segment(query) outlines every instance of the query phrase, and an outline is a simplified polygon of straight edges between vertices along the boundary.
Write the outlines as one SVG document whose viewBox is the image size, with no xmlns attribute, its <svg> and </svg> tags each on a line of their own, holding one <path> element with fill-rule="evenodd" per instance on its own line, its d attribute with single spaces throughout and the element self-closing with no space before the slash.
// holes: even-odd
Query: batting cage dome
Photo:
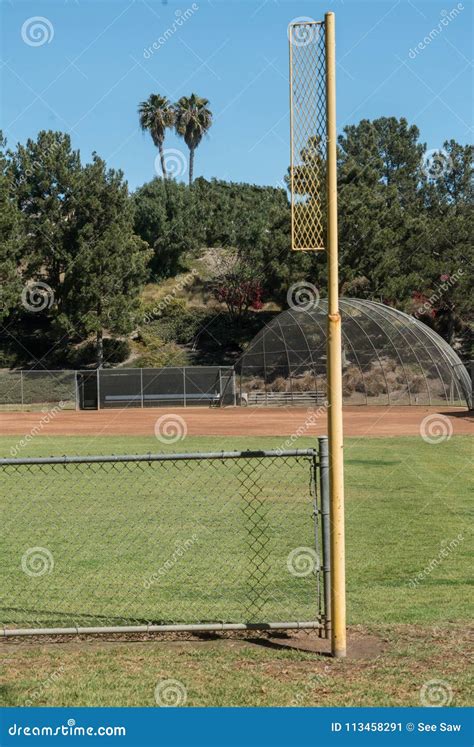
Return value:
<svg viewBox="0 0 474 747">
<path fill-rule="evenodd" d="M 344 403 L 348 405 L 366 404 L 395 405 L 467 405 L 471 399 L 471 381 L 467 370 L 453 349 L 438 334 L 415 318 L 383 304 L 359 299 L 341 299 L 343 388 Z M 251 405 L 307 404 L 324 403 L 326 399 L 327 300 L 320 300 L 317 306 L 310 309 L 299 307 L 282 312 L 258 333 L 243 354 L 236 367 L 241 403 Z"/>
</svg>

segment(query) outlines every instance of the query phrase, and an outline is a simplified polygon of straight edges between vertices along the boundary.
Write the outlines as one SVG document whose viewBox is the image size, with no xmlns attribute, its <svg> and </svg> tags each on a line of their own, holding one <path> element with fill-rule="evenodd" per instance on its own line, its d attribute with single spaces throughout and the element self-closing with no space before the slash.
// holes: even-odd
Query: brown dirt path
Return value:
<svg viewBox="0 0 474 747">
<path fill-rule="evenodd" d="M 174 413 L 185 419 L 188 435 L 257 436 L 291 436 L 301 427 L 300 435 L 322 435 L 327 432 L 326 413 L 315 410 L 313 417 L 307 408 L 226 408 L 218 409 L 191 407 L 179 408 L 112 409 L 99 411 L 61 411 L 46 422 L 46 413 L 36 412 L 10 412 L 0 413 L 0 435 L 25 436 L 33 431 L 42 435 L 82 435 L 86 436 L 113 435 L 153 435 L 156 420 L 166 414 Z M 344 430 L 346 436 L 419 436 L 422 421 L 429 416 L 435 420 L 448 418 L 455 435 L 474 434 L 474 414 L 463 408 L 417 407 L 371 407 L 362 406 L 344 408 Z"/>
</svg>

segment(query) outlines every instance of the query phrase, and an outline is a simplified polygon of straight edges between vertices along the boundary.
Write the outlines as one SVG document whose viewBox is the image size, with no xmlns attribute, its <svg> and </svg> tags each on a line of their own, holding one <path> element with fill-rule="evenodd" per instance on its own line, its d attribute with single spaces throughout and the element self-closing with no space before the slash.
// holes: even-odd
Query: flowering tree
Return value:
<svg viewBox="0 0 474 747">
<path fill-rule="evenodd" d="M 249 265 L 241 261 L 236 255 L 229 253 L 221 258 L 217 272 L 217 278 L 213 290 L 215 298 L 220 302 L 225 304 L 231 316 L 235 319 L 239 319 L 251 309 L 258 310 L 263 307 L 263 289 L 261 279 Z"/>
</svg>

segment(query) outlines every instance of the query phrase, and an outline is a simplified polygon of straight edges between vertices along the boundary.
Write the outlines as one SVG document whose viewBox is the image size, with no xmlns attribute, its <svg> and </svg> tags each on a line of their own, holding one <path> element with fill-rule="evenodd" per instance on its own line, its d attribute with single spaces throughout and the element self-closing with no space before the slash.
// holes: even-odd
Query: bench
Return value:
<svg viewBox="0 0 474 747">
<path fill-rule="evenodd" d="M 220 394 L 216 393 L 206 393 L 152 394 L 143 393 L 143 398 L 141 394 L 123 394 L 105 395 L 104 399 L 104 403 L 118 403 L 145 402 L 175 402 L 184 403 L 200 401 L 208 401 L 210 406 L 219 406 L 220 402 Z"/>
<path fill-rule="evenodd" d="M 296 392 L 279 392 L 251 391 L 246 394 L 246 401 L 241 403 L 250 406 L 267 406 L 304 405 L 323 404 L 326 400 L 326 394 L 318 391 Z"/>
</svg>

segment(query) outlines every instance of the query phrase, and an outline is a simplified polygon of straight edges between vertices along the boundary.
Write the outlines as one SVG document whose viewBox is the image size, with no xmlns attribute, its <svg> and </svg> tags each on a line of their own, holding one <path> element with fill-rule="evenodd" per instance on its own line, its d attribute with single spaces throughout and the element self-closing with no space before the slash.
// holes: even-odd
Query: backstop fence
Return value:
<svg viewBox="0 0 474 747">
<path fill-rule="evenodd" d="M 1 508 L 4 539 L 0 574 L 2 591 L 0 632 L 3 636 L 54 633 L 235 630 L 260 629 L 318 629 L 321 635 L 327 634 L 329 624 L 329 524 L 327 482 L 327 440 L 321 438 L 318 449 L 205 453 L 0 459 Z"/>
<path fill-rule="evenodd" d="M 80 371 L 54 370 L 30 370 L 0 373 L 0 409 L 50 409 L 56 407 L 63 409 L 93 409 L 135 407 L 234 405 L 236 401 L 235 375 L 233 367 L 207 366 L 186 367 L 97 369 Z"/>
</svg>

